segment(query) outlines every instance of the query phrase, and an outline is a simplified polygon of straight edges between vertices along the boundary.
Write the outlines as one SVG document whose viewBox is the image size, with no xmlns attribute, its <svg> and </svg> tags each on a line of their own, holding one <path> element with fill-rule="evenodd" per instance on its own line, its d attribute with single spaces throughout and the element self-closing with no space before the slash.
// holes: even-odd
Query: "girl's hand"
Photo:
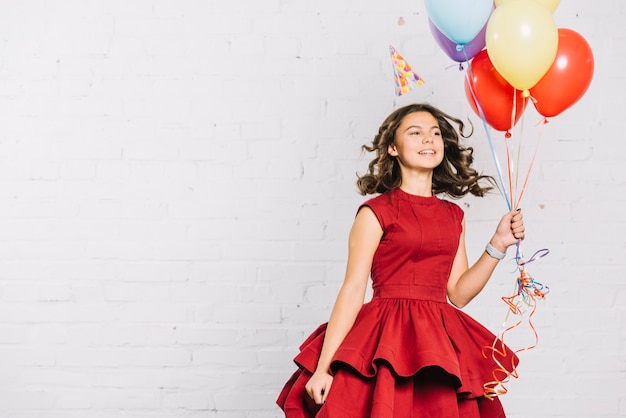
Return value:
<svg viewBox="0 0 626 418">
<path fill-rule="evenodd" d="M 329 391 L 332 384 L 333 378 L 328 372 L 320 372 L 316 371 L 312 376 L 305 386 L 305 389 L 309 396 L 313 399 L 315 403 L 319 405 L 323 404 L 326 400 Z"/>
<path fill-rule="evenodd" d="M 508 247 L 514 244 L 519 240 L 523 240 L 525 236 L 525 229 L 523 221 L 523 216 L 520 209 L 509 212 L 503 216 L 498 225 L 495 233 L 491 241 L 491 243 L 498 251 L 505 252 Z"/>
</svg>

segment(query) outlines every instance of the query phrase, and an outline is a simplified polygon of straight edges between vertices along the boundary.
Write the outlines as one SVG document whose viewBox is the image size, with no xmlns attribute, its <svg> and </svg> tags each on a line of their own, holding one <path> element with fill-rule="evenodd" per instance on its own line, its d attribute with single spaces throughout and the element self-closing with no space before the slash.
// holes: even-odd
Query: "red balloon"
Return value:
<svg viewBox="0 0 626 418">
<path fill-rule="evenodd" d="M 594 70 L 594 60 L 591 48 L 585 39 L 578 33 L 570 29 L 558 28 L 558 47 L 556 56 L 553 63 L 546 73 L 530 91 L 536 102 L 534 104 L 538 112 L 545 117 L 556 116 L 574 104 L 583 96 L 590 84 Z"/>
<path fill-rule="evenodd" d="M 465 91 L 468 102 L 476 114 L 480 116 L 476 101 L 477 99 L 486 121 L 493 129 L 500 131 L 508 131 L 515 125 L 523 113 L 528 100 L 522 96 L 522 91 L 516 89 L 512 86 L 497 72 L 488 55 L 487 50 L 483 50 L 473 58 L 467 71 L 469 76 L 465 79 Z M 472 84 L 470 90 L 469 78 Z M 516 110 L 513 116 L 514 105 Z"/>
</svg>

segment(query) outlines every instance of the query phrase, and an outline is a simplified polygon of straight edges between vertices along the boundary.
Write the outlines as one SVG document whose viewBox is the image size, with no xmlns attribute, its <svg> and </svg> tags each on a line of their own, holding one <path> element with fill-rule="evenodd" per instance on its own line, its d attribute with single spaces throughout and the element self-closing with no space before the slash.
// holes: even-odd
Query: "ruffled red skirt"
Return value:
<svg viewBox="0 0 626 418">
<path fill-rule="evenodd" d="M 325 403 L 321 408 L 313 402 L 305 391 L 305 386 L 317 365 L 327 325 L 322 325 L 300 346 L 300 352 L 294 360 L 298 368 L 285 385 L 277 401 L 288 418 L 409 418 L 493 418 L 505 416 L 499 400 L 484 398 L 484 384 L 494 380 L 494 372 L 500 366 L 493 360 L 491 351 L 484 349 L 493 345 L 495 336 L 471 317 L 447 303 L 412 299 L 395 299 L 375 298 L 361 309 L 352 328 L 335 354 L 330 368 L 334 378 Z M 519 360 L 509 348 L 496 358 L 501 365 L 515 367 Z M 497 378 L 502 379 L 506 376 L 500 372 Z"/>
</svg>

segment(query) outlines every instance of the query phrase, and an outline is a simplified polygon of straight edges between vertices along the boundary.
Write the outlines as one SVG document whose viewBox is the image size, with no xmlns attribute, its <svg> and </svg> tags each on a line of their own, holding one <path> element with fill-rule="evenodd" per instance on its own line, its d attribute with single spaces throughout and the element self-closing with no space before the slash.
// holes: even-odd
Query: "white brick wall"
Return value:
<svg viewBox="0 0 626 418">
<path fill-rule="evenodd" d="M 396 105 L 425 100 L 477 123 L 472 140 L 480 168 L 495 173 L 485 138 L 462 93 L 463 76 L 436 46 L 428 30 L 423 2 L 250 0 L 0 1 L 0 418 L 265 418 L 281 416 L 273 401 L 294 367 L 291 360 L 304 336 L 327 317 L 343 275 L 347 233 L 361 197 L 354 190 L 355 171 L 364 171 L 368 158 L 361 156 L 359 146 L 369 141 L 382 119 Z M 584 99 L 546 125 L 538 159 L 523 206 L 528 226 L 527 252 L 548 246 L 552 253 L 528 269 L 553 290 L 535 317 L 541 340 L 538 349 L 522 354 L 521 376 L 503 399 L 511 417 L 626 417 L 626 288 L 623 281 L 625 255 L 623 114 L 626 88 L 626 7 L 622 0 L 589 1 L 563 0 L 554 15 L 558 26 L 576 29 L 590 42 L 596 58 L 596 74 Z M 484 200 L 465 198 L 470 256 L 474 259 L 506 206 L 496 194 Z M 513 276 L 504 265 L 484 292 L 466 310 L 497 332 L 506 311 L 499 297 L 511 292 Z M 393 44 L 428 83 L 406 96 L 395 98 L 387 45 Z M 537 115 L 529 110 L 525 126 L 532 140 Z"/>
</svg>

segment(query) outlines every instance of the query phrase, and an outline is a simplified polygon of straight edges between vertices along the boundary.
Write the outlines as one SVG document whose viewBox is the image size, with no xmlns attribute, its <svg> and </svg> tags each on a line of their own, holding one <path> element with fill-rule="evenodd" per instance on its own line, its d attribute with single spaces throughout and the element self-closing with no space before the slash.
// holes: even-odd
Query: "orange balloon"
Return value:
<svg viewBox="0 0 626 418">
<path fill-rule="evenodd" d="M 591 48 L 585 39 L 578 33 L 570 29 L 558 28 L 559 39 L 556 57 L 553 63 L 546 73 L 530 91 L 535 101 L 534 105 L 539 113 L 546 117 L 556 116 L 577 102 L 584 94 L 590 85 L 594 70 L 594 58 Z"/>
</svg>

